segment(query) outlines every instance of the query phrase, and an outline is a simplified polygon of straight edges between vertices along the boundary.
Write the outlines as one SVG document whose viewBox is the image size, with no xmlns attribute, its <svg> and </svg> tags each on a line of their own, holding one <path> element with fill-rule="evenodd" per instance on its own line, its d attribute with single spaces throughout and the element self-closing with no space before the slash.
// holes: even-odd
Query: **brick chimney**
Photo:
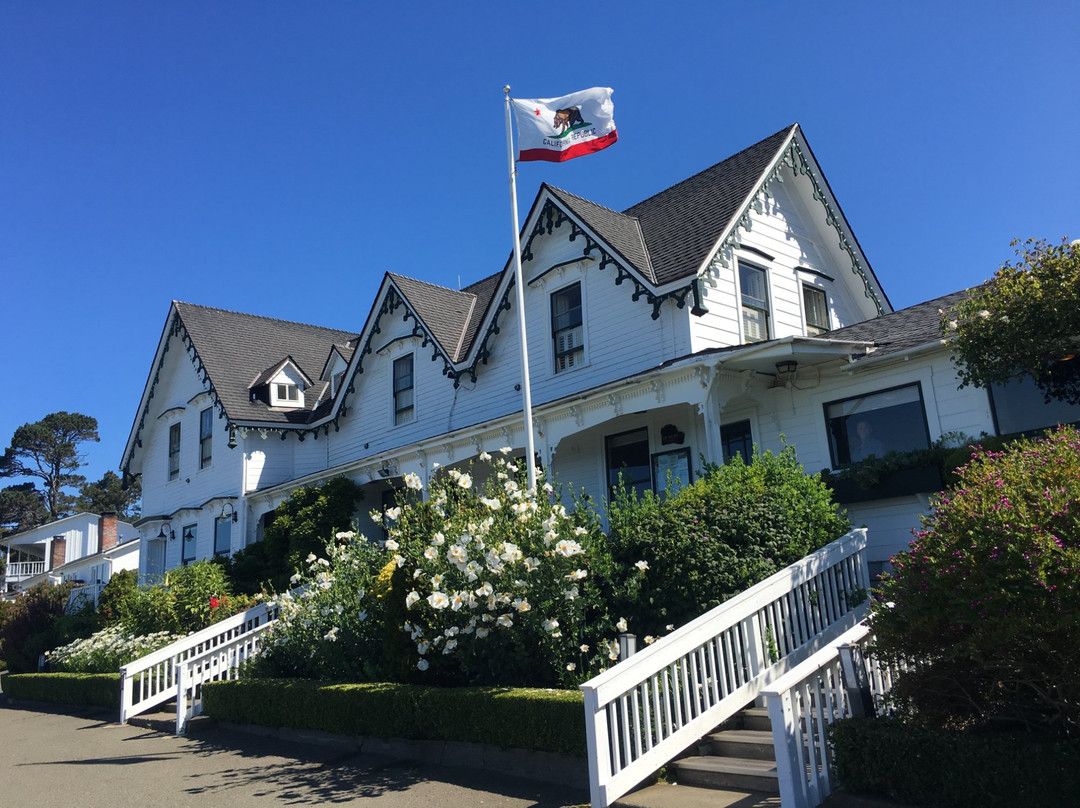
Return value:
<svg viewBox="0 0 1080 808">
<path fill-rule="evenodd" d="M 51 555 L 50 559 L 49 570 L 53 570 L 66 563 L 66 537 L 62 535 L 58 535 L 53 537 L 51 545 Z"/>
<path fill-rule="evenodd" d="M 116 546 L 118 542 L 118 517 L 116 512 L 105 512 L 100 515 L 99 520 L 99 552 L 103 552 Z"/>
</svg>

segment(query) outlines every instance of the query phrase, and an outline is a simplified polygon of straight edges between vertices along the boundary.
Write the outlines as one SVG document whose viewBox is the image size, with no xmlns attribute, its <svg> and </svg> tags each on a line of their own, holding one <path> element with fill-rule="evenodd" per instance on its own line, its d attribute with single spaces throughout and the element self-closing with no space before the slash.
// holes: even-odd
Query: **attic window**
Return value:
<svg viewBox="0 0 1080 808">
<path fill-rule="evenodd" d="M 298 385 L 290 383 L 276 383 L 272 385 L 273 395 L 272 404 L 282 406 L 297 406 L 300 402 L 300 393 Z"/>
</svg>

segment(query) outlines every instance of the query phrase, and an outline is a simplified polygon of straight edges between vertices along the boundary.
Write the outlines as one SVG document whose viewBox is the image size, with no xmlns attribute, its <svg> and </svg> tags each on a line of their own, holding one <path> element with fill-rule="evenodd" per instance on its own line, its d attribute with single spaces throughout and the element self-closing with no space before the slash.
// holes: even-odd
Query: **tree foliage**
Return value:
<svg viewBox="0 0 1080 808">
<path fill-rule="evenodd" d="M 893 693 L 918 721 L 931 726 L 1023 726 L 1080 737 L 1080 565 L 1080 432 L 1064 427 L 1042 440 L 1019 440 L 999 452 L 976 450 L 968 464 L 957 470 L 959 482 L 939 496 L 909 552 L 893 557 L 894 572 L 884 578 L 872 620 L 878 653 L 887 661 L 915 660 L 915 668 L 901 674 Z"/>
<path fill-rule="evenodd" d="M 998 270 L 993 278 L 943 315 L 943 331 L 953 338 L 954 358 L 962 385 L 988 386 L 1029 374 L 1047 398 L 1080 404 L 1080 242 L 1052 245 L 1045 241 L 1029 240 L 1015 251 L 1019 259 L 1015 265 L 1008 262 Z"/>
<path fill-rule="evenodd" d="M 99 481 L 88 482 L 81 487 L 78 498 L 75 503 L 76 510 L 97 514 L 115 512 L 122 521 L 131 521 L 140 515 L 141 483 L 137 477 L 122 478 L 113 471 L 107 471 Z"/>
<path fill-rule="evenodd" d="M 323 484 L 296 489 L 284 503 L 277 508 L 274 520 L 265 530 L 264 539 L 237 552 L 226 564 L 229 577 L 238 593 L 254 594 L 268 588 L 274 591 L 283 591 L 289 587 L 289 577 L 301 567 L 308 554 L 323 552 L 327 539 L 338 532 L 351 529 L 358 504 L 363 496 L 358 484 L 345 477 L 336 477 Z"/>
<path fill-rule="evenodd" d="M 6 487 L 0 491 L 0 535 L 19 532 L 39 526 L 48 520 L 48 513 L 41 494 L 32 481 Z"/>
<path fill-rule="evenodd" d="M 97 420 L 83 414 L 60 411 L 46 416 L 38 422 L 25 424 L 16 430 L 9 445 L 0 459 L 0 476 L 37 478 L 43 485 L 43 502 L 50 518 L 55 519 L 70 513 L 75 498 L 64 489 L 81 486 L 86 479 L 76 472 L 85 464 L 79 449 L 81 443 L 99 440 Z"/>
</svg>

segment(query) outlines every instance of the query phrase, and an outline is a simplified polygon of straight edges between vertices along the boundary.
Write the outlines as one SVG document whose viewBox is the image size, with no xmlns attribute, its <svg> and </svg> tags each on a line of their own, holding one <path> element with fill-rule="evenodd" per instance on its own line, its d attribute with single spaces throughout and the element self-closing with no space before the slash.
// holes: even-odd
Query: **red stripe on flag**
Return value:
<svg viewBox="0 0 1080 808">
<path fill-rule="evenodd" d="M 571 159 L 600 151 L 615 143 L 618 139 L 617 131 L 613 130 L 609 133 L 589 141 L 573 145 L 562 151 L 552 149 L 540 148 L 522 150 L 519 154 L 518 162 L 533 161 L 562 162 Z"/>
</svg>

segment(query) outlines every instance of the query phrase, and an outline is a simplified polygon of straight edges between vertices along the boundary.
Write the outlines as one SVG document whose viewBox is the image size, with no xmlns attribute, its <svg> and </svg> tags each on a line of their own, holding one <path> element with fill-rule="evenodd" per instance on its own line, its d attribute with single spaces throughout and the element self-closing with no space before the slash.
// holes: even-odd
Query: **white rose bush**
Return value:
<svg viewBox="0 0 1080 808">
<path fill-rule="evenodd" d="M 267 632 L 264 652 L 254 663 L 258 675 L 360 681 L 376 678 L 382 640 L 382 601 L 372 590 L 380 585 L 377 578 L 382 557 L 380 550 L 353 531 L 338 533 L 323 555 L 309 554 L 290 581 L 294 588 L 273 598 L 279 609 L 279 619 Z"/>
<path fill-rule="evenodd" d="M 538 491 L 527 490 L 526 471 L 504 451 L 501 456 L 480 455 L 480 463 L 465 470 L 449 468 L 437 475 L 425 499 L 418 480 L 387 522 L 391 560 L 397 568 L 393 596 L 403 598 L 404 618 L 401 628 L 408 642 L 413 681 L 544 686 L 574 686 L 611 661 L 608 655 L 615 637 L 598 595 L 609 565 L 604 537 L 592 512 L 582 506 L 568 512 L 549 484 L 541 483 Z"/>
</svg>

